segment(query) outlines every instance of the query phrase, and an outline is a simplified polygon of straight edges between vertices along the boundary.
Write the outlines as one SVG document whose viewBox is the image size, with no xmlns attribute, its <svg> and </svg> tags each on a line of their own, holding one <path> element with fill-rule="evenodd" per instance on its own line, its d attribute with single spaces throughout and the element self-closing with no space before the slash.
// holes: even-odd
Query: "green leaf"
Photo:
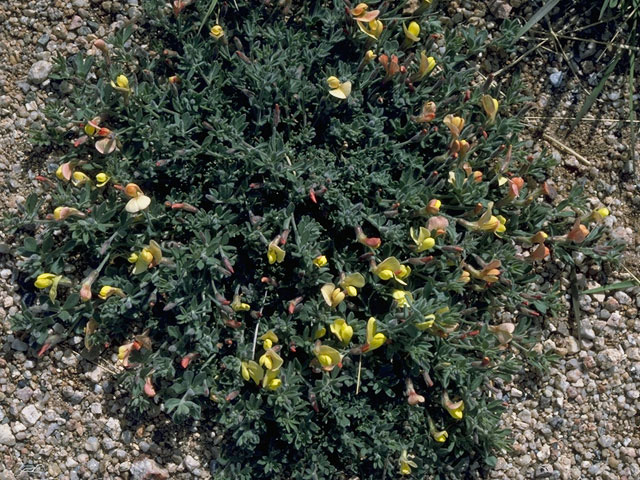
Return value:
<svg viewBox="0 0 640 480">
<path fill-rule="evenodd" d="M 80 298 L 78 294 L 77 293 L 73 293 L 69 295 L 62 307 L 63 310 L 70 310 L 77 306 L 80 300 Z"/>
<path fill-rule="evenodd" d="M 38 251 L 38 245 L 36 241 L 33 237 L 26 237 L 23 242 L 24 249 L 28 252 L 31 253 L 37 253 Z"/>
<path fill-rule="evenodd" d="M 611 291 L 621 290 L 635 287 L 639 285 L 637 281 L 624 281 L 613 284 L 607 285 L 587 290 L 581 292 L 582 295 L 595 294 Z"/>
<path fill-rule="evenodd" d="M 36 193 L 31 193 L 27 198 L 25 204 L 25 208 L 26 212 L 28 215 L 32 215 L 35 211 L 38 203 L 38 197 Z"/>
</svg>

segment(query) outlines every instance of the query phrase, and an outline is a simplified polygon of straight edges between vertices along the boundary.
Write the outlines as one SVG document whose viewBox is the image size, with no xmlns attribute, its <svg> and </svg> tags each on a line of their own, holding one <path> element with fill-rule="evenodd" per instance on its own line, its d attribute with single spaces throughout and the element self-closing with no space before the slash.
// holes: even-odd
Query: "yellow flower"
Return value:
<svg viewBox="0 0 640 480">
<path fill-rule="evenodd" d="M 136 253 L 132 253 L 127 259 L 129 263 L 136 263 L 138 259 L 138 254 Z"/>
<path fill-rule="evenodd" d="M 402 290 L 396 289 L 392 291 L 392 295 L 396 302 L 399 308 L 403 308 L 410 305 L 413 300 L 411 292 Z"/>
<path fill-rule="evenodd" d="M 403 28 L 405 35 L 405 39 L 411 44 L 415 42 L 419 41 L 419 35 L 421 30 L 419 25 L 416 21 L 411 21 L 408 27 L 403 24 Z"/>
<path fill-rule="evenodd" d="M 37 278 L 34 284 L 38 289 L 42 289 L 49 288 L 49 297 L 51 302 L 55 302 L 57 295 L 58 284 L 61 284 L 68 286 L 72 283 L 61 275 L 57 275 L 50 273 L 41 273 Z"/>
<path fill-rule="evenodd" d="M 458 402 L 452 402 L 449 398 L 448 393 L 445 391 L 443 395 L 442 403 L 444 407 L 448 412 L 453 419 L 459 420 L 463 418 L 464 404 L 463 400 L 459 400 Z"/>
<path fill-rule="evenodd" d="M 358 26 L 363 33 L 376 40 L 379 39 L 384 29 L 384 25 L 382 21 L 376 19 L 371 21 L 367 23 L 363 22 L 357 22 Z M 375 54 L 374 56 L 368 60 L 373 60 L 375 58 Z M 373 51 L 368 51 L 367 56 L 371 52 L 372 55 Z"/>
<path fill-rule="evenodd" d="M 417 247 L 416 252 L 420 253 L 421 252 L 431 249 L 435 246 L 435 241 L 430 235 L 430 231 L 424 227 L 420 227 L 418 235 L 416 235 L 412 227 L 410 229 L 410 235 Z"/>
<path fill-rule="evenodd" d="M 47 273 L 43 273 L 39 275 L 34 283 L 34 284 L 38 289 L 42 289 L 50 287 L 53 283 L 56 276 L 55 274 Z"/>
<path fill-rule="evenodd" d="M 270 390 L 275 390 L 281 386 L 282 382 L 280 378 L 278 378 L 280 373 L 279 370 L 271 370 L 266 373 L 263 379 L 262 384 L 263 388 L 266 388 Z"/>
<path fill-rule="evenodd" d="M 211 27 L 210 32 L 210 36 L 216 40 L 220 40 L 224 35 L 224 31 L 222 27 L 219 25 L 215 25 Z"/>
<path fill-rule="evenodd" d="M 242 311 L 249 311 L 250 309 L 250 305 L 246 303 L 242 303 L 240 295 L 234 295 L 234 298 L 230 306 L 235 312 Z"/>
<path fill-rule="evenodd" d="M 340 287 L 344 289 L 344 291 L 347 295 L 352 297 L 357 296 L 358 292 L 357 288 L 362 288 L 365 284 L 365 280 L 363 276 L 359 273 L 356 273 L 345 276 L 340 283 Z"/>
<path fill-rule="evenodd" d="M 140 256 L 140 257 L 146 264 L 150 264 L 153 260 L 153 256 L 151 252 L 147 249 L 146 248 L 141 251 Z"/>
<path fill-rule="evenodd" d="M 420 330 L 426 330 L 432 327 L 434 324 L 436 318 L 434 314 L 429 314 L 424 317 L 424 321 L 416 324 L 416 328 Z"/>
<path fill-rule="evenodd" d="M 131 92 L 131 90 L 129 86 L 129 81 L 127 77 L 122 74 L 117 77 L 115 82 L 113 81 L 110 82 L 112 88 L 116 90 L 127 94 Z"/>
<path fill-rule="evenodd" d="M 129 343 L 121 346 L 118 349 L 118 359 L 122 361 L 123 360 L 128 357 L 131 352 L 133 345 L 133 343 Z"/>
<path fill-rule="evenodd" d="M 446 441 L 448 437 L 448 433 L 445 429 L 441 431 L 435 431 L 431 433 L 433 438 L 437 442 L 442 443 L 446 442 Z"/>
<path fill-rule="evenodd" d="M 314 351 L 316 358 L 324 371 L 331 371 L 336 366 L 340 365 L 342 357 L 339 352 L 335 349 L 331 347 L 321 344 L 319 340 L 314 347 Z"/>
<path fill-rule="evenodd" d="M 492 215 L 493 202 L 489 202 L 487 209 L 483 215 L 476 222 L 469 222 L 463 219 L 459 219 L 458 222 L 471 230 L 477 231 L 477 230 L 494 233 L 498 236 L 506 231 L 506 218 L 500 215 L 496 216 Z"/>
<path fill-rule="evenodd" d="M 313 336 L 314 340 L 320 339 L 326 335 L 326 329 L 323 325 L 322 327 L 317 328 Z"/>
<path fill-rule="evenodd" d="M 242 362 L 241 365 L 241 373 L 243 378 L 247 381 L 253 380 L 257 386 L 263 378 L 264 374 L 263 370 L 255 361 L 251 360 L 250 361 Z"/>
<path fill-rule="evenodd" d="M 410 267 L 403 265 L 394 257 L 389 257 L 379 264 L 373 271 L 381 280 L 387 280 L 394 278 L 399 283 L 406 286 L 406 282 L 401 279 L 407 278 L 411 271 Z"/>
<path fill-rule="evenodd" d="M 270 347 L 259 359 L 259 364 L 269 371 L 279 370 L 283 363 L 283 359 Z"/>
<path fill-rule="evenodd" d="M 409 455 L 408 456 L 406 448 L 405 450 L 403 450 L 399 460 L 400 470 L 401 475 L 411 475 L 411 468 L 417 468 L 417 464 L 409 459 L 414 457 Z"/>
<path fill-rule="evenodd" d="M 96 175 L 96 182 L 97 187 L 101 187 L 107 184 L 109 181 L 111 177 L 105 173 L 101 172 Z"/>
<path fill-rule="evenodd" d="M 499 105 L 499 101 L 489 95 L 483 95 L 481 100 L 483 108 L 488 118 L 490 124 L 494 123 L 498 109 Z"/>
<path fill-rule="evenodd" d="M 283 249 L 278 246 L 279 237 L 278 237 L 268 244 L 268 250 L 267 255 L 269 264 L 280 263 L 284 260 L 286 253 Z"/>
<path fill-rule="evenodd" d="M 151 240 L 148 246 L 145 247 L 136 257 L 135 265 L 133 270 L 133 274 L 136 275 L 141 273 L 154 266 L 159 264 L 162 259 L 162 252 L 159 245 L 153 240 Z M 130 255 L 129 261 L 133 260 L 133 255 Z"/>
<path fill-rule="evenodd" d="M 352 85 L 350 81 L 342 82 L 335 76 L 330 76 L 327 80 L 328 85 L 330 89 L 329 93 L 333 96 L 340 99 L 346 99 L 350 95 L 351 91 Z"/>
<path fill-rule="evenodd" d="M 434 423 L 430 416 L 428 416 L 428 421 L 429 429 L 430 433 L 435 441 L 439 443 L 444 443 L 448 437 L 448 432 L 445 430 L 440 431 L 436 430 L 435 424 Z"/>
<path fill-rule="evenodd" d="M 130 183 L 125 186 L 125 193 L 130 199 L 126 205 L 125 210 L 130 213 L 136 213 L 144 210 L 150 206 L 151 200 L 148 196 L 144 195 L 142 191 L 137 184 Z"/>
<path fill-rule="evenodd" d="M 353 335 L 353 328 L 347 324 L 345 320 L 341 318 L 338 318 L 331 324 L 330 329 L 333 334 L 342 342 L 347 345 L 351 339 Z"/>
<path fill-rule="evenodd" d="M 84 173 L 79 171 L 75 171 L 72 175 L 72 179 L 71 179 L 74 186 L 80 186 L 86 183 L 91 183 L 90 177 L 89 177 L 85 174 Z"/>
<path fill-rule="evenodd" d="M 100 117 L 94 117 L 94 118 L 86 123 L 84 127 L 84 130 L 87 135 L 92 137 L 93 136 L 100 130 L 99 122 L 101 121 Z"/>
<path fill-rule="evenodd" d="M 548 234 L 547 234 L 543 231 L 539 231 L 534 235 L 530 238 L 531 243 L 544 243 L 544 241 L 548 238 Z"/>
<path fill-rule="evenodd" d="M 327 265 L 328 261 L 326 256 L 324 255 L 319 255 L 313 260 L 313 264 L 319 268 L 323 267 L 323 266 Z"/>
<path fill-rule="evenodd" d="M 334 308 L 338 305 L 344 300 L 346 296 L 344 292 L 339 288 L 332 284 L 328 283 L 321 288 L 321 292 L 323 297 L 325 301 L 330 307 Z"/>
<path fill-rule="evenodd" d="M 53 215 L 54 219 L 58 221 L 63 220 L 71 216 L 75 216 L 83 218 L 87 216 L 75 208 L 63 206 L 59 206 L 54 209 Z"/>
<path fill-rule="evenodd" d="M 457 281 L 464 283 L 468 283 L 470 280 L 470 276 L 469 272 L 465 270 L 466 271 L 463 271 Z"/>
<path fill-rule="evenodd" d="M 263 348 L 266 350 L 270 349 L 273 345 L 274 344 L 278 342 L 278 338 L 276 334 L 271 330 L 270 330 L 266 332 L 266 333 L 259 337 L 259 340 L 263 341 Z"/>
<path fill-rule="evenodd" d="M 425 77 L 432 72 L 436 65 L 436 61 L 434 57 L 430 56 L 427 56 L 425 51 L 421 51 L 420 56 L 420 64 L 417 72 L 412 78 L 413 81 L 421 80 Z"/>
<path fill-rule="evenodd" d="M 55 175 L 56 173 L 56 177 L 60 180 L 65 180 L 62 170 L 62 165 L 59 165 L 57 169 Z"/>
<path fill-rule="evenodd" d="M 373 350 L 378 348 L 383 345 L 386 341 L 386 336 L 381 333 L 377 333 L 377 322 L 374 317 L 370 317 L 367 324 L 367 329 L 366 344 L 368 347 L 365 351 Z"/>
<path fill-rule="evenodd" d="M 104 285 L 106 286 L 101 287 L 98 297 L 104 300 L 105 300 L 111 296 L 116 295 L 122 298 L 126 297 L 126 294 L 119 288 L 108 286 Z"/>
<path fill-rule="evenodd" d="M 444 117 L 443 122 L 449 129 L 454 139 L 457 139 L 461 133 L 464 127 L 465 121 L 463 118 L 459 117 L 449 114 Z"/>
<path fill-rule="evenodd" d="M 593 221 L 598 222 L 602 220 L 607 217 L 610 213 L 609 209 L 605 207 L 601 207 L 601 208 L 595 210 L 591 213 L 590 218 L 586 219 L 586 221 L 592 220 Z"/>
<path fill-rule="evenodd" d="M 364 58 L 365 64 L 366 64 L 372 61 L 376 58 L 376 54 L 372 51 L 374 50 L 368 50 L 365 54 Z"/>
</svg>

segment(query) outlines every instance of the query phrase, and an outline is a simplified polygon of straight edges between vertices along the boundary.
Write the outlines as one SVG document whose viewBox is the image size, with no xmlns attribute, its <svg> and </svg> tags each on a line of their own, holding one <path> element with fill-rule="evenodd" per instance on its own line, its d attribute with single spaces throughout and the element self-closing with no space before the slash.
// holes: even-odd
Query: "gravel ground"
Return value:
<svg viewBox="0 0 640 480">
<path fill-rule="evenodd" d="M 203 425 L 178 429 L 159 411 L 142 418 L 128 413 L 126 392 L 119 391 L 110 364 L 96 365 L 79 357 L 81 338 L 74 339 L 75 344 L 59 346 L 39 360 L 36 356 L 37 346 L 28 344 L 28 337 L 11 333 L 8 317 L 17 312 L 19 302 L 10 241 L 0 230 L 0 480 L 25 479 L 76 479 L 211 478 L 212 427 Z M 0 190 L 0 210 L 12 213 L 38 185 L 34 177 L 42 171 L 28 167 L 35 164 L 56 164 L 55 153 L 32 162 L 32 150 L 27 144 L 28 129 L 32 124 L 44 120 L 41 111 L 49 95 L 65 93 L 53 91 L 48 76 L 57 53 L 68 55 L 89 48 L 95 39 L 105 37 L 140 15 L 138 0 L 117 1 L 87 0 L 40 0 L 27 2 L 0 2 Z"/>
<path fill-rule="evenodd" d="M 159 410 L 141 419 L 127 411 L 127 395 L 116 385 L 109 358 L 101 366 L 84 360 L 75 353 L 83 339 L 77 338 L 38 359 L 28 338 L 11 332 L 7 317 L 15 313 L 19 305 L 10 240 L 0 231 L 0 480 L 36 478 L 66 479 L 87 478 L 184 478 L 208 478 L 216 465 L 212 458 L 216 440 L 211 425 L 175 428 Z M 538 348 L 556 352 L 562 359 L 545 375 L 524 371 L 513 384 L 495 386 L 508 408 L 502 423 L 513 431 L 513 450 L 500 456 L 490 479 L 640 479 L 638 412 L 640 408 L 640 288 L 630 290 L 580 297 L 582 321 L 578 330 L 568 318 L 545 319 L 543 337 Z M 43 119 L 40 111 L 52 89 L 47 76 L 56 53 L 71 54 L 87 49 L 95 38 L 107 35 L 138 16 L 138 0 L 116 1 L 88 0 L 42 0 L 26 2 L 0 2 L 0 206 L 11 214 L 37 184 L 26 140 L 28 126 Z M 613 236 L 627 243 L 626 263 L 634 274 L 638 272 L 638 218 L 634 208 L 640 205 L 637 183 L 620 176 L 628 154 L 628 127 L 615 121 L 585 122 L 571 135 L 564 137 L 567 121 L 547 117 L 572 117 L 602 68 L 588 44 L 566 45 L 576 62 L 579 76 L 574 76 L 560 53 L 541 49 L 521 63 L 523 78 L 538 107 L 528 117 L 531 152 L 549 148 L 560 163 L 555 179 L 561 194 L 575 181 L 585 180 L 592 207 L 607 205 L 613 214 L 605 220 Z M 530 16 L 535 9 L 523 0 L 449 2 L 448 23 L 466 22 L 491 31 L 507 16 Z M 602 101 L 595 105 L 599 116 L 611 119 L 626 118 L 622 78 L 613 78 Z M 578 282 L 582 289 L 629 278 L 625 271 L 601 271 L 579 257 Z M 585 166 L 567 149 L 540 139 L 545 132 L 589 159 L 591 166 Z M 510 60 L 496 56 L 483 60 L 485 74 L 500 68 Z M 569 274 L 558 261 L 550 269 L 567 287 Z M 56 164 L 54 154 L 38 163 Z"/>
</svg>

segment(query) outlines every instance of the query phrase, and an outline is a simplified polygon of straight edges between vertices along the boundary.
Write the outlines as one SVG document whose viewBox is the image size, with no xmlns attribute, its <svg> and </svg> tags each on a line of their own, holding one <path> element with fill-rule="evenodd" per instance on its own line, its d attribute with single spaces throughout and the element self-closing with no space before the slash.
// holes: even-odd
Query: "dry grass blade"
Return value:
<svg viewBox="0 0 640 480">
<path fill-rule="evenodd" d="M 543 18 L 559 3 L 559 0 L 552 0 L 547 3 L 534 14 L 524 26 L 520 29 L 516 35 L 516 39 L 522 36 L 527 32 Z"/>
<path fill-rule="evenodd" d="M 555 138 L 546 133 L 543 133 L 543 138 L 553 144 L 557 147 L 576 157 L 579 162 L 586 166 L 591 166 L 591 162 L 590 162 L 583 156 L 574 150 L 570 147 L 564 144 Z"/>
<path fill-rule="evenodd" d="M 630 147 L 629 154 L 628 169 L 631 173 L 635 173 L 635 157 L 636 151 L 635 147 L 636 141 L 635 129 L 634 125 L 635 121 L 634 101 L 633 97 L 634 93 L 635 58 L 635 53 L 633 53 L 630 60 L 629 79 L 628 93 L 629 105 L 630 138 Z"/>
</svg>

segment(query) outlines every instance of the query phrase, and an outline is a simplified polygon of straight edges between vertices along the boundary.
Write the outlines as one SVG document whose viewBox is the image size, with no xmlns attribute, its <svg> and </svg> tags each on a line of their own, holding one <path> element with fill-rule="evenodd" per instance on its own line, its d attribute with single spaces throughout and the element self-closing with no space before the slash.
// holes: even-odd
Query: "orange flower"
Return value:
<svg viewBox="0 0 640 480">
<path fill-rule="evenodd" d="M 395 75 L 400 71 L 399 58 L 395 55 L 391 55 L 391 59 L 387 54 L 383 54 L 378 57 L 379 61 L 385 70 L 386 74 L 384 81 L 386 81 Z"/>
<path fill-rule="evenodd" d="M 572 229 L 567 235 L 567 239 L 572 241 L 575 243 L 582 243 L 588 235 L 589 231 L 586 226 L 580 223 L 580 219 L 577 219 Z"/>
<path fill-rule="evenodd" d="M 373 10 L 369 11 L 369 6 L 365 3 L 360 3 L 352 9 L 349 12 L 354 20 L 358 22 L 370 22 L 376 19 L 381 12 L 378 10 Z"/>
</svg>

